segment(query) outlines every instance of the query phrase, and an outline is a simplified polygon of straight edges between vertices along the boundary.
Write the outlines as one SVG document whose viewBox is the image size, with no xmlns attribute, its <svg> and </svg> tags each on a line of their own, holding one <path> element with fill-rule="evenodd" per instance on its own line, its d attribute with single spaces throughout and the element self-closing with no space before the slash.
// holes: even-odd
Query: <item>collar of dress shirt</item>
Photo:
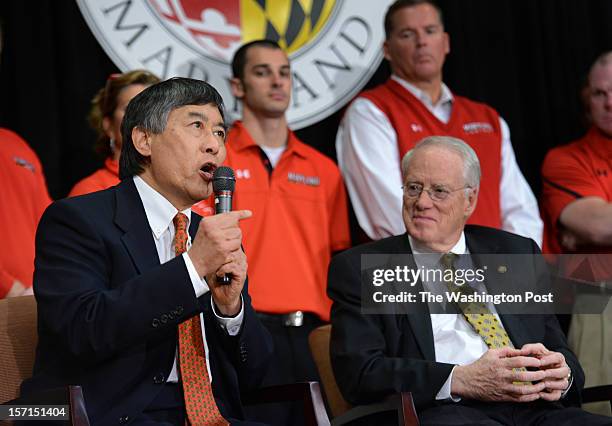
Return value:
<svg viewBox="0 0 612 426">
<path fill-rule="evenodd" d="M 137 190 L 142 201 L 149 224 L 156 239 L 159 239 L 164 231 L 168 229 L 174 217 L 177 213 L 177 209 L 163 196 L 149 185 L 139 176 L 134 176 L 133 179 Z M 191 207 L 181 212 L 187 216 L 189 224 L 191 217 Z"/>
<path fill-rule="evenodd" d="M 412 249 L 413 255 L 424 255 L 436 253 L 427 247 L 413 239 L 410 235 L 408 235 L 409 243 Z M 458 255 L 462 255 L 467 254 L 467 249 L 464 232 L 462 232 L 459 239 L 456 243 L 451 249 L 450 252 Z M 440 257 L 445 253 L 439 253 Z"/>
<path fill-rule="evenodd" d="M 391 78 L 401 85 L 412 94 L 424 103 L 433 107 L 444 104 L 449 102 L 452 103 L 454 99 L 452 93 L 448 87 L 442 82 L 441 89 L 441 95 L 439 100 L 436 105 L 433 104 L 431 99 L 429 95 L 414 85 L 403 79 L 395 75 L 392 75 Z"/>
</svg>

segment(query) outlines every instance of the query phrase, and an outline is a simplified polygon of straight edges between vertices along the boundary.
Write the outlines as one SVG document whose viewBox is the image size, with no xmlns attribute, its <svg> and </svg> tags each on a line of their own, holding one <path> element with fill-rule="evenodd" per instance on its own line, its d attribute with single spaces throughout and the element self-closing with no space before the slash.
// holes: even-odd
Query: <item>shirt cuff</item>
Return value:
<svg viewBox="0 0 612 426">
<path fill-rule="evenodd" d="M 569 384 L 567 388 L 562 392 L 561 397 L 562 398 L 564 398 L 567 394 L 571 388 L 574 379 L 573 374 L 571 374 Z M 571 373 L 571 368 L 570 371 Z"/>
<path fill-rule="evenodd" d="M 230 336 L 236 336 L 239 332 L 241 328 L 243 320 L 244 314 L 244 305 L 243 300 L 241 294 L 241 307 L 240 311 L 236 316 L 232 317 L 224 317 L 219 315 L 216 310 L 214 301 L 211 300 L 212 309 L 217 321 L 225 330 Z"/>
<path fill-rule="evenodd" d="M 186 251 L 182 255 L 186 265 L 196 297 L 198 298 L 204 294 L 209 291 L 209 287 L 204 279 L 202 277 L 201 278 Z"/>
<path fill-rule="evenodd" d="M 436 400 L 446 400 L 454 402 L 462 401 L 460 397 L 455 397 L 451 395 L 451 388 L 452 378 L 454 370 L 457 366 L 455 366 L 451 371 L 447 379 L 438 392 L 436 396 Z"/>
</svg>

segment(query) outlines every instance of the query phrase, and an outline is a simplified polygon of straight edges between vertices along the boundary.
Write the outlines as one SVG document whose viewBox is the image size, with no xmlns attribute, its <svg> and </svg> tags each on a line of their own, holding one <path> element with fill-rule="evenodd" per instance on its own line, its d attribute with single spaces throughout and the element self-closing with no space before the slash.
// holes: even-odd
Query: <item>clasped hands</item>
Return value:
<svg viewBox="0 0 612 426">
<path fill-rule="evenodd" d="M 569 386 L 570 370 L 562 353 L 550 351 L 542 343 L 531 343 L 517 349 L 507 347 L 499 349 L 490 349 L 481 358 L 470 364 L 458 366 L 454 369 L 450 394 L 464 398 L 485 401 L 531 402 L 540 399 L 548 401 L 556 401 L 560 399 L 563 393 Z M 532 382 L 522 384 L 515 382 Z"/>
<path fill-rule="evenodd" d="M 241 293 L 247 274 L 247 263 L 246 256 L 241 247 L 242 235 L 239 225 L 240 220 L 251 217 L 251 211 L 245 210 L 239 210 L 203 218 L 200 222 L 198 230 L 188 254 L 199 275 L 205 277 L 215 304 L 222 316 L 234 316 L 240 312 L 241 306 Z M 223 285 L 218 283 L 218 278 L 225 275 L 231 276 L 231 283 Z"/>
</svg>

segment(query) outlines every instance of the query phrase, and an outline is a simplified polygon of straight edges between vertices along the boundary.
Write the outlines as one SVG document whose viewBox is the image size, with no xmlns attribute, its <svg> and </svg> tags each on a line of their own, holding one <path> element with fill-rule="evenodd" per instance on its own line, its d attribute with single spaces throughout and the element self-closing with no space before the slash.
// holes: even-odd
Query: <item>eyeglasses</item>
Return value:
<svg viewBox="0 0 612 426">
<path fill-rule="evenodd" d="M 423 191 L 427 193 L 432 201 L 442 201 L 446 200 L 451 193 L 462 190 L 467 188 L 471 189 L 470 185 L 466 185 L 456 189 L 449 189 L 441 185 L 434 185 L 426 189 L 422 184 L 416 183 L 409 183 L 402 186 L 403 191 L 406 196 L 410 198 L 419 198 Z"/>
</svg>

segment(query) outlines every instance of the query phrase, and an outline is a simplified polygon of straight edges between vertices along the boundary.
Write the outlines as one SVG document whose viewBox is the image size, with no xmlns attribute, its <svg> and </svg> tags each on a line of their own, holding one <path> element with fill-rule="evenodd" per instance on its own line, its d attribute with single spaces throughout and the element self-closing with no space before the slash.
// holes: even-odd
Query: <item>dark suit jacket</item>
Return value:
<svg viewBox="0 0 612 426">
<path fill-rule="evenodd" d="M 84 196 L 61 200 L 50 206 L 43 216 L 37 231 L 34 288 L 38 306 L 39 341 L 33 375 L 22 387 L 22 394 L 70 384 L 82 384 L 88 413 L 93 423 L 106 424 L 116 423 L 122 418 L 135 419 L 160 391 L 171 370 L 177 346 L 177 324 L 203 311 L 212 377 L 213 391 L 221 412 L 227 418 L 243 418 L 239 391 L 255 388 L 265 373 L 272 350 L 271 338 L 258 321 L 251 306 L 246 284 L 243 291 L 244 318 L 241 330 L 237 336 L 229 336 L 213 317 L 210 292 L 196 299 L 183 257 L 179 256 L 161 266 L 142 203 L 132 179 L 127 179 L 114 188 Z M 193 213 L 189 233 L 194 236 L 201 218 Z"/>
<path fill-rule="evenodd" d="M 353 404 L 368 403 L 398 392 L 411 391 L 418 409 L 435 403 L 436 395 L 450 374 L 454 365 L 436 362 L 431 321 L 427 304 L 416 304 L 413 313 L 400 315 L 365 315 L 361 313 L 361 288 L 360 267 L 362 254 L 412 254 L 407 235 L 403 234 L 356 247 L 339 254 L 332 260 L 329 271 L 328 294 L 334 300 L 331 316 L 332 327 L 331 346 L 332 366 L 340 389 L 347 400 Z M 499 313 L 503 323 L 516 348 L 528 343 L 542 342 L 548 349 L 563 353 L 574 375 L 574 382 L 567 398 L 576 401 L 584 383 L 584 375 L 575 356 L 569 349 L 565 338 L 554 315 L 506 315 Z M 465 229 L 467 247 L 475 260 L 479 254 L 539 254 L 538 246 L 531 240 L 502 231 L 484 227 L 467 225 Z M 507 256 L 508 271 L 521 270 L 521 277 L 542 286 L 547 279 L 546 268 L 539 256 L 531 256 L 532 262 L 527 264 L 524 255 L 519 259 Z M 496 277 L 486 274 L 486 286 L 494 285 Z M 515 285 L 510 278 L 504 285 Z"/>
</svg>

